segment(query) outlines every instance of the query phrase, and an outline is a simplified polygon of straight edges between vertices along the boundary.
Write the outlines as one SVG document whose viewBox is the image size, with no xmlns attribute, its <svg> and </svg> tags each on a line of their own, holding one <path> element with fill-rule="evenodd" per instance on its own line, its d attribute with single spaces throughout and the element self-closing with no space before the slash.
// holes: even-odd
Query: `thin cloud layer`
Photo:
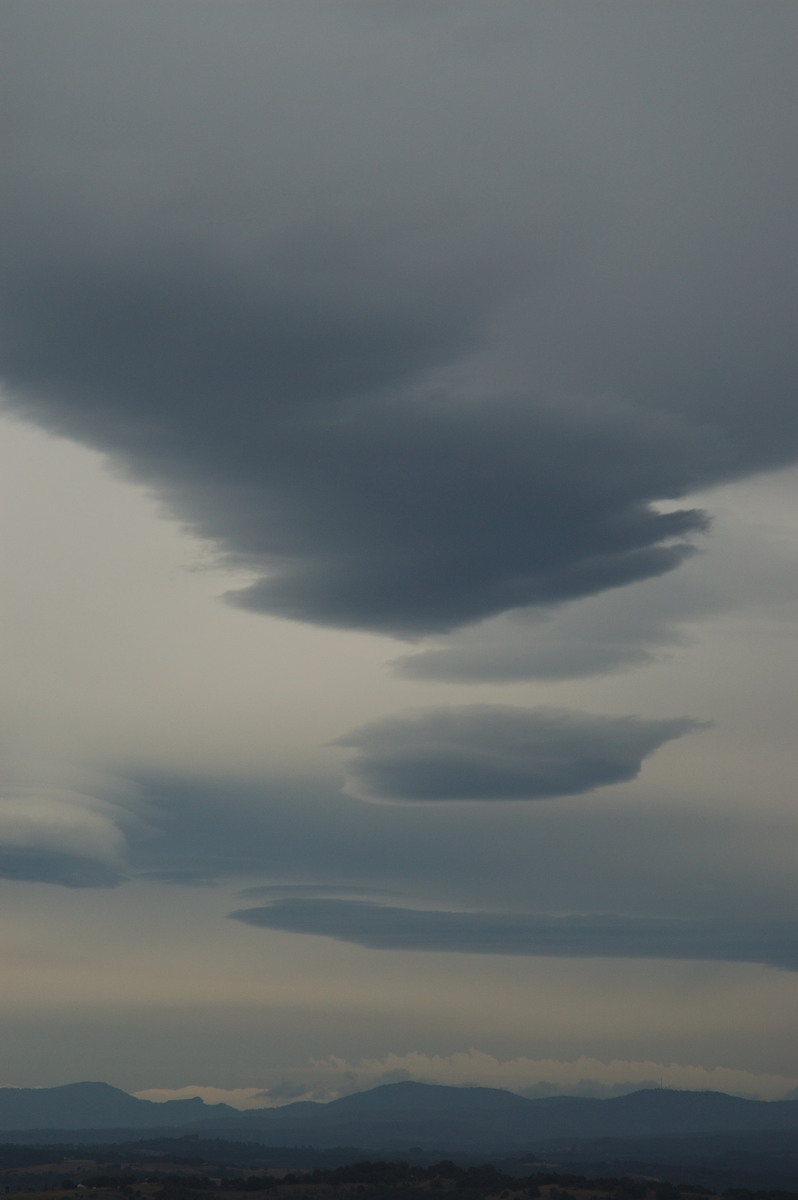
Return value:
<svg viewBox="0 0 798 1200">
<path fill-rule="evenodd" d="M 385 906 L 363 901 L 298 899 L 233 911 L 229 917 L 257 927 L 329 937 L 374 949 L 546 956 L 689 959 L 759 963 L 798 971 L 798 942 L 794 923 L 743 924 L 712 920 L 630 917 L 602 914 L 583 916 L 558 916 L 484 912 L 426 910 Z"/>
<path fill-rule="evenodd" d="M 9 65 L 14 117 L 4 218 L 3 367 L 15 410 L 50 429 L 99 447 L 254 580 L 229 598 L 244 607 L 305 621 L 413 636 L 445 631 L 521 606 L 554 604 L 662 574 L 681 564 L 707 520 L 682 500 L 696 489 L 794 459 L 798 435 L 791 408 L 796 362 L 786 272 L 774 271 L 765 290 L 742 285 L 782 259 L 792 238 L 786 203 L 790 166 L 773 119 L 788 79 L 774 30 L 768 88 L 735 124 L 740 62 L 764 31 L 738 7 L 719 30 L 727 45 L 708 75 L 689 55 L 679 80 L 679 101 L 690 108 L 678 162 L 660 118 L 662 90 L 674 87 L 664 67 L 641 86 L 636 50 L 653 40 L 668 58 L 703 40 L 706 13 L 608 6 L 598 28 L 586 8 L 577 30 L 556 4 L 516 11 L 516 48 L 496 39 L 491 20 L 467 4 L 454 31 L 428 8 L 403 15 L 334 4 L 319 10 L 265 6 L 159 5 L 158 10 L 80 4 L 49 11 L 46 45 L 28 5 L 11 1 L 3 15 L 21 52 Z M 745 150 L 762 156 L 767 129 L 768 194 L 727 176 Z M 584 83 L 604 94 L 604 125 L 585 128 Z M 640 93 L 634 118 L 623 101 L 632 85 Z M 596 36 L 606 74 L 595 75 Z M 475 68 L 493 83 L 474 89 Z"/>
<path fill-rule="evenodd" d="M 688 787 L 679 804 L 674 804 L 675 787 L 660 796 L 661 785 L 595 801 L 590 795 L 565 803 L 460 804 L 455 815 L 446 803 L 366 804 L 310 777 L 243 783 L 239 778 L 142 779 L 151 822 L 159 833 L 130 834 L 129 872 L 190 883 L 195 879 L 266 880 L 261 886 L 284 889 L 240 897 L 235 906 L 291 898 L 341 898 L 368 898 L 395 904 L 396 896 L 414 896 L 426 908 L 500 907 L 508 911 L 592 911 L 598 896 L 607 912 L 666 912 L 681 917 L 725 913 L 735 920 L 779 921 L 798 904 L 798 893 L 788 848 L 792 844 L 790 820 L 770 820 L 764 835 L 759 812 L 748 808 L 745 823 L 729 820 L 729 803 L 742 806 L 747 796 L 744 785 L 709 811 Z M 707 734 L 709 759 L 722 751 Z M 754 863 L 749 855 L 752 842 L 759 848 Z"/>
<path fill-rule="evenodd" d="M 533 800 L 586 793 L 600 787 L 629 781 L 638 775 L 644 758 L 664 743 L 701 727 L 693 719 L 647 720 L 629 717 L 611 717 L 546 708 L 527 709 L 498 705 L 471 705 L 458 708 L 428 709 L 366 725 L 338 740 L 337 744 L 359 750 L 350 767 L 354 782 L 349 787 L 355 794 L 377 799 L 436 801 L 445 800 Z"/>
<path fill-rule="evenodd" d="M 519 610 L 459 631 L 416 653 L 401 656 L 393 664 L 396 673 L 405 678 L 466 683 L 509 682 L 531 679 L 554 681 L 607 675 L 646 666 L 667 657 L 690 640 L 687 630 L 691 622 L 703 621 L 728 605 L 728 600 L 705 582 L 697 586 L 689 566 L 674 577 L 642 583 L 557 607 Z"/>
<path fill-rule="evenodd" d="M 316 1059 L 291 1071 L 289 1079 L 270 1070 L 270 1085 L 262 1091 L 251 1087 L 232 1090 L 209 1087 L 147 1089 L 136 1094 L 143 1098 L 162 1101 L 200 1095 L 208 1103 L 223 1102 L 239 1108 L 277 1105 L 301 1099 L 325 1101 L 384 1084 L 409 1079 L 427 1083 L 442 1083 L 451 1086 L 482 1086 L 502 1088 L 530 1097 L 559 1095 L 605 1097 L 621 1095 L 648 1087 L 665 1086 L 678 1089 L 720 1091 L 765 1099 L 798 1098 L 784 1094 L 794 1085 L 794 1077 L 725 1068 L 708 1068 L 680 1062 L 604 1060 L 584 1056 L 569 1062 L 552 1058 L 533 1058 L 523 1055 L 508 1060 L 473 1049 L 449 1055 L 413 1051 L 402 1054 L 391 1052 L 382 1057 L 348 1060 L 338 1057 Z"/>
</svg>

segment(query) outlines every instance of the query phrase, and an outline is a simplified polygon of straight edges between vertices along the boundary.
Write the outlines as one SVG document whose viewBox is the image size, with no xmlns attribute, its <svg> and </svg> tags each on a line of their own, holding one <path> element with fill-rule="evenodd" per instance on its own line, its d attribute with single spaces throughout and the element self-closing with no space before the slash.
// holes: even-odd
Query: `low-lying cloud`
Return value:
<svg viewBox="0 0 798 1200">
<path fill-rule="evenodd" d="M 560 1095 L 610 1097 L 654 1086 L 688 1090 L 717 1091 L 764 1099 L 796 1098 L 784 1094 L 795 1087 L 795 1076 L 761 1073 L 725 1067 L 708 1067 L 687 1063 L 611 1059 L 605 1060 L 585 1056 L 571 1060 L 527 1057 L 503 1058 L 472 1048 L 449 1054 L 431 1054 L 416 1050 L 377 1057 L 349 1059 L 333 1056 L 295 1065 L 287 1076 L 274 1066 L 262 1073 L 263 1087 L 228 1089 L 213 1087 L 154 1088 L 136 1092 L 139 1097 L 160 1101 L 200 1096 L 208 1103 L 226 1103 L 242 1109 L 285 1104 L 299 1099 L 325 1101 L 385 1084 L 409 1079 L 434 1084 L 503 1088 L 528 1097 Z"/>
<path fill-rule="evenodd" d="M 479 704 L 461 707 L 426 709 L 374 722 L 337 739 L 338 744 L 358 751 L 349 768 L 351 775 L 349 790 L 366 798 L 413 801 L 500 800 L 534 800 L 581 794 L 636 778 L 644 758 L 666 742 L 702 727 L 690 717 L 661 720 L 607 716 L 547 708 L 526 709 L 508 706 Z"/>
<path fill-rule="evenodd" d="M 798 971 L 798 932 L 794 923 L 737 923 L 727 920 L 632 917 L 608 914 L 557 916 L 536 914 L 429 910 L 386 906 L 362 901 L 298 899 L 277 902 L 269 906 L 240 909 L 229 914 L 231 918 L 257 927 L 333 938 L 371 949 L 535 956 L 676 959 L 757 963 Z"/>
</svg>

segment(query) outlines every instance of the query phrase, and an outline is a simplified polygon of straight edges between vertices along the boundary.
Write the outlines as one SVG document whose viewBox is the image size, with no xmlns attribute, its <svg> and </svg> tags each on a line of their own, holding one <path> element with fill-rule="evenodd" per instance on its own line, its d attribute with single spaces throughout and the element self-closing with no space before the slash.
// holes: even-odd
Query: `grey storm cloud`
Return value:
<svg viewBox="0 0 798 1200">
<path fill-rule="evenodd" d="M 329 937 L 374 949 L 542 956 L 690 959 L 760 963 L 798 971 L 798 932 L 794 923 L 736 922 L 726 920 L 631 917 L 608 914 L 562 916 L 499 912 L 428 910 L 386 906 L 362 901 L 291 899 L 260 907 L 242 909 L 229 914 L 231 918 L 261 928 Z"/>
<path fill-rule="evenodd" d="M 642 760 L 662 744 L 701 727 L 699 723 L 689 718 L 658 720 L 605 716 L 548 708 L 526 709 L 510 706 L 478 704 L 460 707 L 425 709 L 371 723 L 337 740 L 336 744 L 359 751 L 350 767 L 354 780 L 352 790 L 367 797 L 402 800 L 532 800 L 585 793 L 604 786 L 633 780 L 641 770 Z"/>
<path fill-rule="evenodd" d="M 12 53 L 3 78 L 13 122 L 5 150 L 2 370 L 13 412 L 98 448 L 254 581 L 229 597 L 238 605 L 299 620 L 413 636 L 445 631 L 523 606 L 553 604 L 663 574 L 684 561 L 707 519 L 683 500 L 697 489 L 793 460 L 798 450 L 790 256 L 794 158 L 784 99 L 795 86 L 786 5 L 755 22 L 747 5 L 579 6 L 506 4 L 488 14 L 482 6 L 180 4 L 50 5 L 8 0 L 1 15 Z M 752 53 L 769 62 L 755 92 L 738 88 Z"/>
</svg>

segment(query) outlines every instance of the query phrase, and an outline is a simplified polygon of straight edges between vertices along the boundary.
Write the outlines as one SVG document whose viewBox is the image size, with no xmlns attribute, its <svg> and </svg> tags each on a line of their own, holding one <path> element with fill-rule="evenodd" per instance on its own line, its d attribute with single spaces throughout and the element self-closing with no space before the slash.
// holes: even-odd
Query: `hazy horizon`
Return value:
<svg viewBox="0 0 798 1200">
<path fill-rule="evenodd" d="M 224 1089 L 211 1086 L 189 1085 L 174 1089 L 156 1088 L 128 1092 L 122 1088 L 116 1089 L 135 1098 L 159 1104 L 200 1098 L 206 1105 L 226 1105 L 243 1112 L 277 1108 L 311 1099 L 316 1103 L 326 1104 L 344 1097 L 402 1084 L 469 1090 L 476 1088 L 505 1091 L 525 1099 L 548 1099 L 554 1097 L 603 1100 L 618 1099 L 641 1092 L 689 1092 L 728 1096 L 763 1102 L 785 1100 L 798 1100 L 798 1088 L 791 1088 L 782 1095 L 761 1096 L 738 1090 L 720 1090 L 697 1085 L 690 1087 L 670 1087 L 660 1080 L 652 1079 L 603 1084 L 597 1080 L 584 1078 L 573 1084 L 541 1083 L 526 1087 L 510 1083 L 506 1086 L 470 1082 L 440 1083 L 433 1079 L 417 1079 L 400 1070 L 385 1073 L 375 1080 L 341 1083 L 338 1091 L 322 1094 L 278 1097 L 265 1090 L 254 1088 Z M 0 1087 L 0 1091 L 52 1091 L 64 1086 L 86 1088 L 115 1086 L 100 1080 L 75 1080 L 63 1085 L 40 1085 L 30 1088 Z M 770 1085 L 777 1085 L 777 1079 L 770 1079 Z"/>
</svg>

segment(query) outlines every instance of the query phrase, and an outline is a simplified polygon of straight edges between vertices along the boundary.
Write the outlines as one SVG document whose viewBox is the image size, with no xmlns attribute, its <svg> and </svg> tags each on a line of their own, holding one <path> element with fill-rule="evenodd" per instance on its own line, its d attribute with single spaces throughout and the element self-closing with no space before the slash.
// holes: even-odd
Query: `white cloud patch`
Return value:
<svg viewBox="0 0 798 1200">
<path fill-rule="evenodd" d="M 798 1077 L 723 1067 L 708 1067 L 687 1063 L 616 1059 L 604 1060 L 585 1056 L 570 1060 L 521 1056 L 505 1059 L 472 1048 L 447 1055 L 431 1054 L 416 1051 L 352 1060 L 336 1056 L 313 1060 L 296 1068 L 265 1073 L 261 1087 L 228 1089 L 206 1086 L 148 1089 L 134 1093 L 148 1100 L 163 1101 L 199 1096 L 207 1103 L 226 1103 L 241 1109 L 279 1106 L 299 1100 L 329 1101 L 348 1094 L 404 1079 L 453 1086 L 477 1086 L 501 1088 L 531 1097 L 562 1094 L 607 1097 L 654 1086 L 685 1090 L 710 1090 L 767 1100 L 781 1099 L 798 1084 Z"/>
<path fill-rule="evenodd" d="M 148 1088 L 132 1093 L 138 1098 L 160 1103 L 175 1100 L 181 1100 L 199 1097 L 207 1104 L 225 1104 L 241 1110 L 255 1109 L 265 1107 L 267 1098 L 262 1088 L 251 1087 L 229 1088 L 207 1085 L 188 1085 L 176 1088 Z"/>
</svg>

